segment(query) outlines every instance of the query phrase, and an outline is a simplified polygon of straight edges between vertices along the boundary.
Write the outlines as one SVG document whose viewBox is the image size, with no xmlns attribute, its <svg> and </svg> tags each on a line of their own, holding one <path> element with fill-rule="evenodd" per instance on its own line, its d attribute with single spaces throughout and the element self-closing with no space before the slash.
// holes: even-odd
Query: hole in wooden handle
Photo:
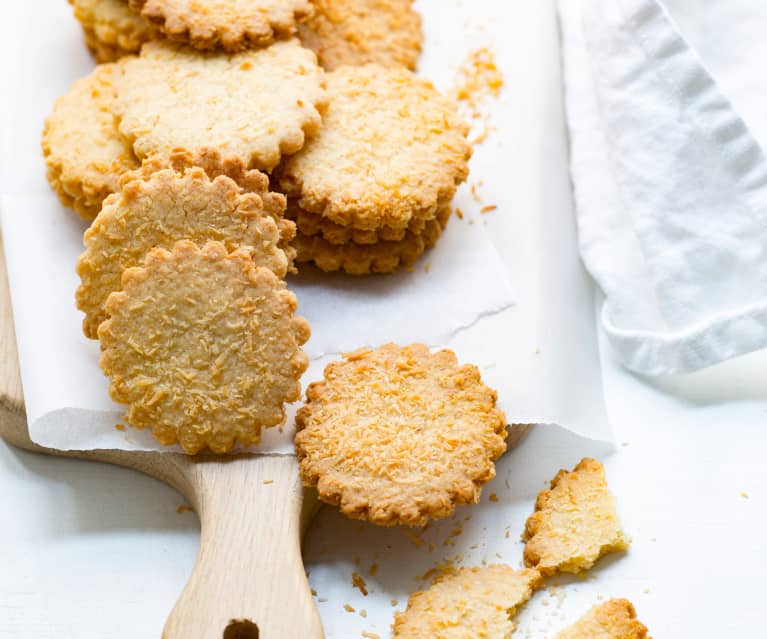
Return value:
<svg viewBox="0 0 767 639">
<path fill-rule="evenodd" d="M 225 629 L 223 635 L 223 639 L 259 639 L 259 630 L 257 625 L 249 620 L 244 619 L 242 620 L 232 620 Z"/>
</svg>

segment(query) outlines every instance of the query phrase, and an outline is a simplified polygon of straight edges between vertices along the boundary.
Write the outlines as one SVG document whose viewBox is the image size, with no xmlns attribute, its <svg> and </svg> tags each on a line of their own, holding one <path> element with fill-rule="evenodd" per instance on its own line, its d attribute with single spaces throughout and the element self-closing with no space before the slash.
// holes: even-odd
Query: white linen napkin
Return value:
<svg viewBox="0 0 767 639">
<path fill-rule="evenodd" d="M 705 26 L 715 23 L 720 51 L 709 47 L 708 56 L 731 56 L 737 33 L 751 33 L 746 24 L 767 10 L 761 1 L 715 2 L 676 0 L 666 7 L 656 0 L 560 0 L 567 113 L 571 142 L 571 169 L 577 205 L 580 249 L 583 261 L 606 295 L 600 321 L 620 361 L 632 371 L 650 375 L 690 372 L 767 346 L 767 159 L 761 145 L 709 69 L 718 65 L 705 63 L 673 19 L 679 15 L 688 31 L 705 41 Z M 760 74 L 762 57 L 754 57 L 752 65 L 721 64 L 729 79 L 723 86 L 741 88 L 736 103 L 740 107 L 762 98 L 754 83 L 743 78 Z M 762 46 L 764 30 L 760 38 L 742 38 L 737 47 Z M 720 32 L 730 30 L 733 36 L 729 41 Z"/>
</svg>

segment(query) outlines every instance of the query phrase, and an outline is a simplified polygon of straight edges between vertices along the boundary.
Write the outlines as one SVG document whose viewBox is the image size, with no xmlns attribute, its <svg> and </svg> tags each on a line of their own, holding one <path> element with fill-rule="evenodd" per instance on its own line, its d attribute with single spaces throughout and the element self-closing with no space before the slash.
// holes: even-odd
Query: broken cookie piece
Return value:
<svg viewBox="0 0 767 639">
<path fill-rule="evenodd" d="M 516 570 L 506 565 L 490 565 L 482 568 L 465 568 L 453 574 L 437 578 L 427 590 L 413 593 L 410 597 L 405 611 L 396 615 L 393 627 L 394 639 L 474 639 L 481 637 L 496 639 L 507 639 L 516 628 L 513 618 L 518 610 L 541 585 L 542 579 L 539 571 L 527 569 Z"/>
<path fill-rule="evenodd" d="M 570 472 L 561 470 L 551 483 L 551 488 L 540 493 L 536 501 L 535 512 L 527 521 L 523 538 L 525 542 L 524 557 L 527 566 L 536 568 L 548 577 L 559 572 L 578 573 L 591 568 L 599 558 L 608 553 L 628 549 L 629 542 L 621 528 L 614 498 L 608 488 L 602 464 L 596 460 L 585 458 Z"/>
<path fill-rule="evenodd" d="M 594 607 L 576 623 L 557 634 L 555 639 L 651 639 L 647 634 L 648 630 L 642 623 L 637 620 L 634 606 L 626 599 L 614 599 Z"/>
</svg>

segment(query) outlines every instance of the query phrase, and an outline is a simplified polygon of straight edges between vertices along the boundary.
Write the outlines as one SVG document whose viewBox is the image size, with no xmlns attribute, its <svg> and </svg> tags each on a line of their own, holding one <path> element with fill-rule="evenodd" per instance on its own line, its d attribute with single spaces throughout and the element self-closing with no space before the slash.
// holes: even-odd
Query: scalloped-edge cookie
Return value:
<svg viewBox="0 0 767 639">
<path fill-rule="evenodd" d="M 283 155 L 295 153 L 303 147 L 306 138 L 317 133 L 321 122 L 320 112 L 326 101 L 323 70 L 316 64 L 316 56 L 293 39 L 279 42 L 265 49 L 229 55 L 199 52 L 164 41 L 149 42 L 144 46 L 140 57 L 130 59 L 123 67 L 114 110 L 120 118 L 119 131 L 130 141 L 137 156 L 142 159 L 155 154 L 167 155 L 176 148 L 194 152 L 202 149 L 216 149 L 224 158 L 240 160 L 247 167 L 269 171 L 277 165 Z"/>
<path fill-rule="evenodd" d="M 535 512 L 527 520 L 523 537 L 525 542 L 524 559 L 527 566 L 534 567 L 547 577 L 560 572 L 577 573 L 590 569 L 598 559 L 607 553 L 627 550 L 629 541 L 622 529 L 616 508 L 615 499 L 609 490 L 602 464 L 594 459 L 585 458 L 571 471 L 561 470 L 551 482 L 550 489 L 540 493 L 536 501 Z"/>
<path fill-rule="evenodd" d="M 459 364 L 452 350 L 430 351 L 426 345 L 418 344 L 403 347 L 389 343 L 376 349 L 362 349 L 326 366 L 324 380 L 310 385 L 306 391 L 307 401 L 297 414 L 295 443 L 303 483 L 316 487 L 321 500 L 339 507 L 344 515 L 386 526 L 399 525 L 422 526 L 430 519 L 444 518 L 453 513 L 457 505 L 477 503 L 483 485 L 495 476 L 494 461 L 505 451 L 506 425 L 504 413 L 496 408 L 497 393 L 483 383 L 476 366 Z"/>
<path fill-rule="evenodd" d="M 555 639 L 650 639 L 647 627 L 637 620 L 634 606 L 627 599 L 613 599 L 594 607 L 576 623 L 557 634 Z"/>
<path fill-rule="evenodd" d="M 312 2 L 308 0 L 129 0 L 132 7 L 140 10 L 142 15 L 171 39 L 186 43 L 197 49 L 208 50 L 218 48 L 231 52 L 239 51 L 249 47 L 265 47 L 275 40 L 295 34 L 297 24 L 312 14 Z"/>
<path fill-rule="evenodd" d="M 435 246 L 445 227 L 453 209 L 448 205 L 439 208 L 435 219 L 425 222 L 423 230 L 419 233 L 407 231 L 401 241 L 378 241 L 372 244 L 358 244 L 354 242 L 335 244 L 318 235 L 308 236 L 299 230 L 294 241 L 297 262 L 313 262 L 317 267 L 326 272 L 343 271 L 350 275 L 386 274 L 395 272 L 399 269 L 412 267 L 425 252 Z"/>
<path fill-rule="evenodd" d="M 86 45 L 99 63 L 114 62 L 123 56 L 138 53 L 144 43 L 160 37 L 159 33 L 136 11 L 123 0 L 68 0 L 74 6 L 74 15 L 81 25 L 84 33 Z"/>
<path fill-rule="evenodd" d="M 123 178 L 121 191 L 107 198 L 101 211 L 84 235 L 85 250 L 77 262 L 77 271 L 81 279 L 76 295 L 77 307 L 84 312 L 83 330 L 87 337 L 97 338 L 98 326 L 106 319 L 105 304 L 110 293 L 120 290 L 121 275 L 125 269 L 140 265 L 148 252 L 155 247 L 171 249 L 177 240 L 188 239 L 202 246 L 208 240 L 220 241 L 228 251 L 243 249 L 250 253 L 255 264 L 270 269 L 280 278 L 284 278 L 289 268 L 289 258 L 280 247 L 283 242 L 274 211 L 265 211 L 262 196 L 255 192 L 246 192 L 233 180 L 223 175 L 211 179 L 203 168 L 195 167 L 180 173 L 173 169 L 163 169 L 144 177 L 141 172 L 129 174 Z"/>
<path fill-rule="evenodd" d="M 297 298 L 271 270 L 253 265 L 251 253 L 242 249 L 229 253 L 221 242 L 209 242 L 201 249 L 191 241 L 179 241 L 170 252 L 159 247 L 149 252 L 142 266 L 126 269 L 122 276 L 122 291 L 110 294 L 105 307 L 109 318 L 100 325 L 101 367 L 110 380 L 110 395 L 117 403 L 128 404 L 125 421 L 138 429 L 149 428 L 163 446 L 178 443 L 188 455 L 208 450 L 218 454 L 230 452 L 238 442 L 246 446 L 259 443 L 262 427 L 277 426 L 285 421 L 285 404 L 300 398 L 300 377 L 308 365 L 308 358 L 299 347 L 309 339 L 309 325 L 303 318 L 295 316 Z"/>
<path fill-rule="evenodd" d="M 479 568 L 464 568 L 455 573 L 436 578 L 427 590 L 410 594 L 406 611 L 396 614 L 393 626 L 393 638 L 400 639 L 475 639 L 482 637 L 490 639 L 509 639 L 517 626 L 512 618 L 542 584 L 541 575 L 535 570 L 526 569 L 516 570 L 509 566 L 497 564 Z"/>
<path fill-rule="evenodd" d="M 118 190 L 120 175 L 138 167 L 140 163 L 133 153 L 130 145 L 120 136 L 112 110 L 116 96 L 115 82 L 124 62 L 114 64 L 100 65 L 89 75 L 76 81 L 65 95 L 57 100 L 52 113 L 45 122 L 41 143 L 47 167 L 48 180 L 64 205 L 74 208 L 84 219 L 91 220 L 97 215 L 105 198 Z"/>
<path fill-rule="evenodd" d="M 289 272 L 295 273 L 296 269 L 293 265 L 296 255 L 296 250 L 292 244 L 296 234 L 296 225 L 294 221 L 285 217 L 286 209 L 286 199 L 283 194 L 270 191 L 270 182 L 267 175 L 256 169 L 248 169 L 242 161 L 235 158 L 224 158 L 218 150 L 203 148 L 196 152 L 190 152 L 178 148 L 165 155 L 156 155 L 144 160 L 139 170 L 121 178 L 121 182 L 140 176 L 147 180 L 156 172 L 170 167 L 179 173 L 195 167 L 201 167 L 212 180 L 220 176 L 225 176 L 233 180 L 246 192 L 256 193 L 262 200 L 264 212 L 273 218 L 280 231 L 280 239 L 279 248 L 283 250 L 288 258 Z"/>
<path fill-rule="evenodd" d="M 298 26 L 298 35 L 305 46 L 315 51 L 321 66 L 330 71 L 344 65 L 359 65 L 375 63 L 385 66 L 400 65 L 412 70 L 416 68 L 423 41 L 422 23 L 420 14 L 413 8 L 413 0 L 314 0 L 314 15 Z"/>
<path fill-rule="evenodd" d="M 318 215 L 304 210 L 294 201 L 289 201 L 286 216 L 295 221 L 298 228 L 304 235 L 309 236 L 319 235 L 329 243 L 339 245 L 351 242 L 364 245 L 374 244 L 380 241 L 397 242 L 402 241 L 408 233 L 415 235 L 422 234 L 427 224 L 427 220 L 413 220 L 408 227 L 399 229 L 384 226 L 378 229 L 364 230 L 339 225 Z"/>
<path fill-rule="evenodd" d="M 439 207 L 450 202 L 458 185 L 466 179 L 471 148 L 467 140 L 468 126 L 459 116 L 454 102 L 437 91 L 432 84 L 403 68 L 388 68 L 372 64 L 357 67 L 347 66 L 327 74 L 328 105 L 319 134 L 308 142 L 302 151 L 285 160 L 279 172 L 280 187 L 289 197 L 296 198 L 300 207 L 339 225 L 365 230 L 382 228 L 405 229 L 415 220 L 433 220 Z"/>
</svg>

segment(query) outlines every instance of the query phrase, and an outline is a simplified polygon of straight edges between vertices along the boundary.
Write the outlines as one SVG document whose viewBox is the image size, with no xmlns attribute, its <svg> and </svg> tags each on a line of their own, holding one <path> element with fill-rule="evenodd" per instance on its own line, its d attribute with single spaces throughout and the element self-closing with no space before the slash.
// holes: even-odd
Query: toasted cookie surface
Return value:
<svg viewBox="0 0 767 639">
<path fill-rule="evenodd" d="M 285 417 L 284 404 L 300 398 L 300 378 L 309 361 L 299 347 L 309 338 L 309 326 L 303 318 L 294 316 L 297 300 L 271 270 L 254 266 L 250 252 L 242 250 L 229 253 L 220 242 L 209 242 L 201 249 L 189 241 L 180 241 L 170 252 L 157 247 L 148 254 L 142 267 L 128 268 L 122 275 L 122 291 L 112 293 L 105 304 L 109 318 L 98 327 L 102 350 L 101 367 L 110 379 L 110 394 L 115 401 L 128 405 L 125 420 L 136 428 L 148 427 L 159 442 L 166 445 L 177 443 L 190 455 L 208 449 L 215 453 L 229 452 L 238 441 L 246 446 L 259 442 L 261 428 L 281 424 Z"/>
<path fill-rule="evenodd" d="M 151 42 L 145 45 L 139 58 L 133 58 L 123 66 L 115 108 L 120 118 L 119 131 L 132 143 L 136 155 L 142 159 L 157 153 L 167 154 L 176 149 L 195 151 L 206 148 L 217 149 L 224 158 L 241 160 L 248 168 L 271 170 L 284 154 L 296 153 L 304 144 L 305 136 L 315 134 L 321 125 L 319 109 L 325 102 L 323 73 L 312 52 L 301 47 L 296 39 L 277 43 L 265 49 L 230 55 L 197 52 L 166 41 Z"/>
<path fill-rule="evenodd" d="M 144 176 L 141 171 L 129 174 L 123 178 L 120 192 L 107 198 L 101 211 L 84 235 L 85 251 L 78 260 L 77 270 L 82 282 L 76 293 L 77 305 L 86 315 L 83 325 L 87 337 L 96 338 L 99 324 L 106 319 L 105 304 L 110 293 L 120 290 L 122 272 L 128 268 L 140 265 L 149 251 L 156 247 L 171 249 L 177 240 L 188 239 L 202 245 L 208 240 L 221 241 L 229 252 L 241 248 L 251 253 L 255 265 L 270 268 L 279 278 L 284 278 L 289 267 L 288 258 L 281 247 L 282 239 L 275 212 L 264 209 L 263 193 L 245 191 L 230 178 L 220 175 L 212 180 L 202 168 L 196 167 L 180 173 L 173 169 L 163 169 Z"/>
<path fill-rule="evenodd" d="M 489 639 L 509 639 L 516 626 L 512 617 L 541 584 L 541 576 L 537 571 L 528 569 L 516 570 L 506 565 L 490 565 L 483 568 L 465 568 L 454 574 L 440 578 L 434 582 L 428 590 L 411 594 L 406 611 L 396 615 L 393 630 L 395 639 L 475 639 L 482 637 Z"/>
<path fill-rule="evenodd" d="M 594 607 L 576 623 L 556 635 L 556 639 L 650 639 L 647 634 L 648 630 L 643 624 L 636 619 L 636 613 L 633 605 L 625 599 L 614 599 Z"/>
<path fill-rule="evenodd" d="M 304 45 L 316 52 L 321 66 L 330 71 L 344 65 L 359 65 L 376 62 L 384 66 L 401 65 L 414 71 L 420 54 L 423 40 L 420 15 L 413 9 L 413 0 L 314 0 L 315 14 L 298 27 L 298 34 Z"/>
<path fill-rule="evenodd" d="M 405 347 L 389 344 L 373 350 L 367 349 L 345 355 L 343 360 L 327 366 L 323 381 L 309 385 L 306 404 L 297 413 L 295 443 L 304 484 L 316 486 L 321 500 L 338 506 L 345 515 L 383 525 L 424 525 L 428 519 L 449 516 L 458 504 L 476 503 L 482 486 L 495 475 L 494 462 L 505 450 L 505 416 L 496 406 L 496 392 L 483 384 L 476 366 L 458 364 L 455 354 L 447 350 L 431 353 L 423 343 Z"/>
<path fill-rule="evenodd" d="M 548 576 L 560 572 L 577 573 L 591 568 L 600 557 L 607 553 L 628 549 L 629 541 L 622 531 L 614 499 L 608 488 L 602 464 L 595 460 L 586 458 L 579 463 L 572 472 L 561 470 L 551 483 L 551 488 L 539 494 L 536 502 L 535 513 L 527 520 L 523 538 L 526 542 L 524 553 L 525 563 Z"/>
<path fill-rule="evenodd" d="M 112 62 L 126 55 L 138 53 L 145 42 L 158 37 L 158 33 L 137 11 L 133 9 L 123 0 L 69 0 L 74 8 L 74 14 L 84 30 L 86 43 L 98 62 Z"/>
<path fill-rule="evenodd" d="M 417 233 L 406 230 L 402 239 L 398 241 L 386 241 L 380 240 L 362 244 L 352 241 L 340 244 L 325 239 L 325 235 L 307 235 L 299 229 L 294 244 L 297 252 L 296 261 L 301 262 L 313 262 L 317 267 L 326 272 L 343 271 L 351 275 L 385 274 L 393 272 L 401 268 L 409 268 L 429 249 L 436 244 L 450 217 L 452 210 L 449 205 L 439 208 L 436 218 L 425 222 L 421 231 Z"/>
<path fill-rule="evenodd" d="M 300 207 L 338 224 L 371 231 L 380 228 L 405 229 L 415 220 L 433 219 L 439 207 L 450 202 L 458 185 L 467 177 L 471 149 L 466 139 L 468 127 L 457 114 L 454 103 L 442 95 L 428 82 L 401 68 L 386 68 L 372 64 L 358 67 L 343 67 L 327 75 L 329 103 L 319 134 L 308 142 L 302 151 L 286 160 L 280 171 L 280 187 L 291 197 L 296 198 Z"/>
<path fill-rule="evenodd" d="M 112 110 L 116 96 L 115 82 L 123 63 L 100 65 L 89 75 L 75 82 L 67 93 L 57 100 L 53 112 L 46 120 L 42 137 L 42 146 L 47 166 L 48 179 L 64 204 L 72 207 L 85 219 L 93 219 L 98 213 L 105 197 L 118 190 L 120 175 L 138 167 L 139 163 L 130 146 L 120 136 Z"/>
<path fill-rule="evenodd" d="M 238 51 L 250 46 L 266 46 L 276 39 L 295 33 L 297 23 L 312 13 L 312 4 L 309 0 L 129 0 L 132 6 L 141 10 L 143 16 L 159 28 L 170 38 L 187 43 L 198 49 L 222 48 L 228 51 Z"/>
</svg>

